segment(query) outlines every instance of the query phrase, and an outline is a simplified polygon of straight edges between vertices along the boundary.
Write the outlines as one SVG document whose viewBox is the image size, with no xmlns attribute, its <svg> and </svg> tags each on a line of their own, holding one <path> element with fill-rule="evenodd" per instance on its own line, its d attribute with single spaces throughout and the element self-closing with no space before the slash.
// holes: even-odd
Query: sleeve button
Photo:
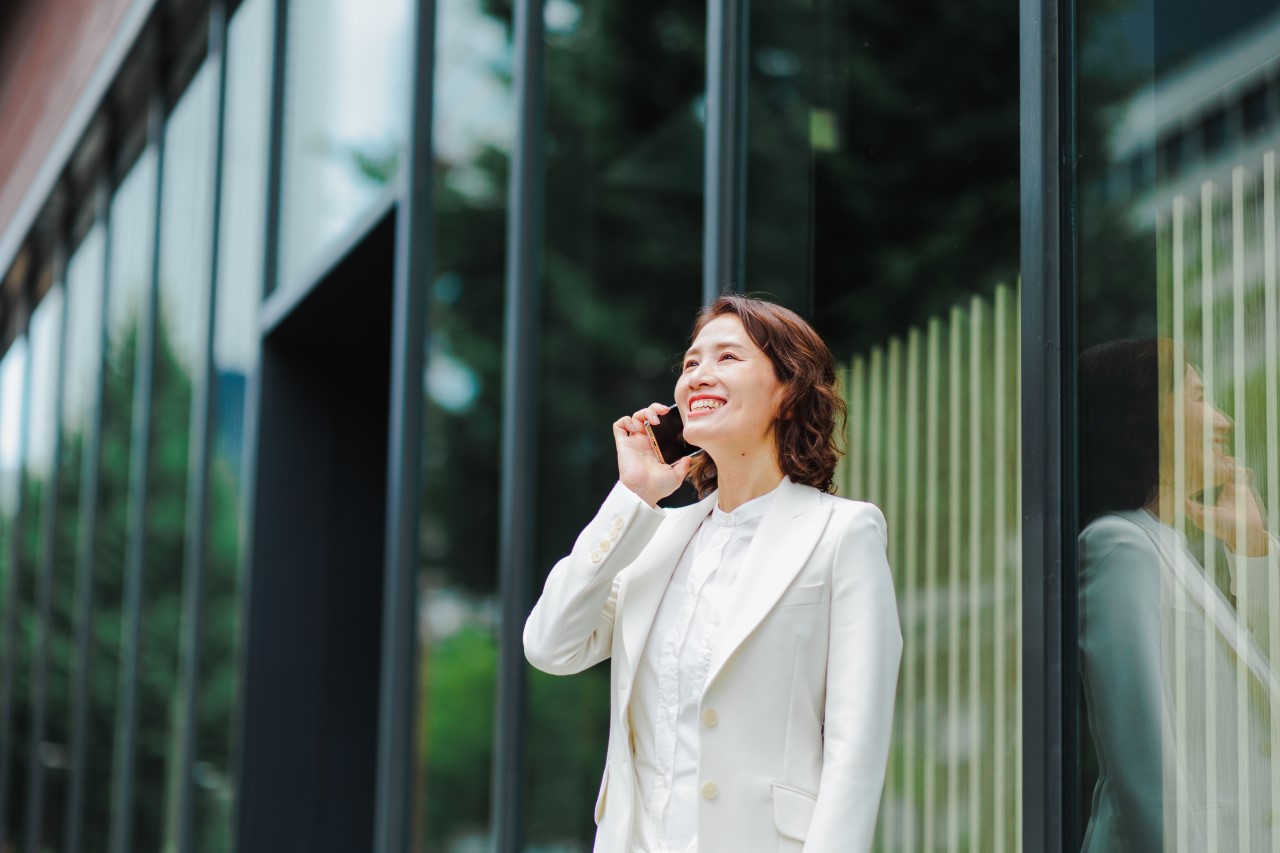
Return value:
<svg viewBox="0 0 1280 853">
<path fill-rule="evenodd" d="M 591 559 L 593 563 L 599 563 L 603 556 L 600 550 L 596 550 L 591 553 Z"/>
<path fill-rule="evenodd" d="M 707 800 L 713 800 L 717 798 L 718 794 L 718 786 L 713 782 L 709 781 L 704 783 L 701 790 L 703 798 Z"/>
</svg>

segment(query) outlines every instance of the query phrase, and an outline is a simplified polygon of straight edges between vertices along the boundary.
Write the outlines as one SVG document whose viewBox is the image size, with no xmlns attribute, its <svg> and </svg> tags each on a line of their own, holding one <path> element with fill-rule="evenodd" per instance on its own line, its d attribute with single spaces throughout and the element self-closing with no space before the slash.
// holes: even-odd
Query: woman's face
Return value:
<svg viewBox="0 0 1280 853">
<path fill-rule="evenodd" d="M 1233 423 L 1205 397 L 1204 385 L 1197 371 L 1188 365 L 1184 379 L 1182 418 L 1185 439 L 1180 449 L 1184 460 L 1187 494 L 1194 494 L 1205 488 L 1207 479 L 1209 485 L 1218 485 L 1227 481 L 1234 471 L 1235 461 L 1228 451 L 1228 441 Z M 1168 416 L 1161 420 L 1165 434 L 1161 463 L 1166 475 L 1163 479 L 1173 481 L 1175 460 L 1168 451 L 1174 448 L 1174 425 Z M 1211 441 L 1207 456 L 1204 444 L 1206 433 Z M 1175 396 L 1170 396 L 1167 412 L 1171 414 Z"/>
<path fill-rule="evenodd" d="M 735 315 L 721 315 L 708 322 L 698 334 L 684 357 L 682 371 L 675 388 L 675 398 L 685 424 L 684 435 L 689 443 L 705 449 L 713 458 L 723 458 L 728 451 L 745 452 L 767 443 L 772 450 L 774 426 L 784 394 L 784 386 L 776 377 L 773 365 L 767 355 L 753 343 L 740 321 Z"/>
</svg>

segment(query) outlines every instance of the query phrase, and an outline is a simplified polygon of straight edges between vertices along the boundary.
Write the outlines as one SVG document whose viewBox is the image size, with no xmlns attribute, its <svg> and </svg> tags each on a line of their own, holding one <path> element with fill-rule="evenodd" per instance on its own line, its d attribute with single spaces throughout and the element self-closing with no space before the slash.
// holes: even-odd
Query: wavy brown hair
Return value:
<svg viewBox="0 0 1280 853">
<path fill-rule="evenodd" d="M 777 378 L 784 388 L 779 417 L 775 424 L 776 452 L 780 468 L 794 482 L 814 487 L 825 492 L 834 491 L 833 474 L 841 453 L 835 438 L 837 425 L 843 430 L 846 419 L 846 406 L 838 390 L 833 356 L 818 333 L 796 313 L 782 306 L 756 298 L 726 293 L 698 313 L 690 337 L 691 343 L 712 319 L 728 315 L 738 317 L 751 341 L 769 358 Z M 704 497 L 717 487 L 717 468 L 709 455 L 703 454 L 693 460 L 689 478 L 699 495 Z"/>
</svg>

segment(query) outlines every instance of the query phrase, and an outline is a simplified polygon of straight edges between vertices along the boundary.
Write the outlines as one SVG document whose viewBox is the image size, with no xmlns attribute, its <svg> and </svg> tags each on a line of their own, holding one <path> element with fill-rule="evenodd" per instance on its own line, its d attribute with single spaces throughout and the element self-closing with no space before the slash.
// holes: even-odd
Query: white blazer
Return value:
<svg viewBox="0 0 1280 853">
<path fill-rule="evenodd" d="M 1079 536 L 1080 647 L 1082 680 L 1092 736 L 1098 751 L 1099 774 L 1083 847 L 1085 853 L 1176 850 L 1272 851 L 1272 769 L 1268 714 L 1280 698 L 1275 671 L 1256 640 L 1268 637 L 1265 585 L 1274 583 L 1274 557 L 1227 557 L 1234 585 L 1247 574 L 1252 602 L 1264 607 L 1233 608 L 1187 548 L 1185 537 L 1143 509 L 1104 514 L 1091 522 Z"/>
<path fill-rule="evenodd" d="M 769 505 L 747 553 L 710 665 L 700 707 L 698 853 L 859 853 L 870 849 L 885 775 L 902 641 L 886 550 L 885 520 L 875 505 L 838 498 L 784 479 Z M 717 500 L 714 493 L 693 506 L 653 513 L 619 484 L 578 538 L 571 553 L 556 564 L 525 627 L 524 646 L 529 663 L 550 674 L 572 674 L 611 657 L 611 714 L 607 758 L 596 806 L 596 853 L 627 853 L 636 803 L 629 707 L 634 675 L 659 605 L 683 550 Z"/>
</svg>

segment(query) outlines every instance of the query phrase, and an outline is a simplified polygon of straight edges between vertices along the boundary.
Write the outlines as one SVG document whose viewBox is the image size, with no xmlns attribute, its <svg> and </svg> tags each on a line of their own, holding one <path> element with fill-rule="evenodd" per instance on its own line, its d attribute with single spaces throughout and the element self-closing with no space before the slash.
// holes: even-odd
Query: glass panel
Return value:
<svg viewBox="0 0 1280 853">
<path fill-rule="evenodd" d="M 498 524 L 501 451 L 503 324 L 507 181 L 514 120 L 511 92 L 511 23 L 509 14 L 479 0 L 447 0 L 438 5 L 434 140 L 436 151 L 435 187 L 436 269 L 430 292 L 426 385 L 422 534 L 420 662 L 423 681 L 419 712 L 423 753 L 418 795 L 424 851 L 488 850 L 497 657 L 496 643 Z"/>
<path fill-rule="evenodd" d="M 9 712 L 1 722 L 0 734 L 9 750 L 7 765 L 0 767 L 8 792 L 3 803 L 6 827 L 0 839 L 7 845 L 17 845 L 21 840 L 8 829 L 18 806 L 14 789 L 25 785 L 25 779 L 18 775 L 14 737 L 16 733 L 14 717 L 18 705 L 13 686 L 21 650 L 17 630 L 21 604 L 26 594 L 19 585 L 26 580 L 19 568 L 17 544 L 21 540 L 19 509 L 22 477 L 24 390 L 28 355 L 27 338 L 18 337 L 0 360 L 0 498 L 0 589 L 3 594 L 4 643 L 0 650 L 0 679 L 0 701 L 9 700 L 9 704 L 0 706 L 0 713 Z"/>
<path fill-rule="evenodd" d="M 176 838 L 176 798 L 178 789 L 179 723 L 184 717 L 178 680 L 193 378 L 203 363 L 208 319 L 214 102 L 217 80 L 216 67 L 205 64 L 171 114 L 165 132 L 165 155 L 161 189 L 158 303 L 151 404 L 142 615 L 141 665 L 139 669 L 134 844 L 140 849 L 156 849 Z"/>
<path fill-rule="evenodd" d="M 258 355 L 258 309 L 261 303 L 273 7 L 269 0 L 245 0 L 230 21 L 227 46 L 226 109 L 219 256 L 213 348 L 214 401 L 207 503 L 208 536 L 202 609 L 199 728 L 197 739 L 195 849 L 214 852 L 230 850 L 234 794 L 232 766 L 233 722 L 240 695 L 236 662 L 239 637 L 239 607 L 244 519 L 241 494 L 247 381 L 256 367 Z"/>
<path fill-rule="evenodd" d="M 122 633 L 122 605 L 129 508 L 132 427 L 139 331 L 152 279 L 156 168 L 153 150 L 147 149 L 122 182 L 112 200 L 110 212 L 107 312 L 107 344 L 102 385 L 103 418 L 95 556 L 93 632 L 90 666 L 90 694 L 86 754 L 85 810 L 82 843 L 87 853 L 102 853 L 107 849 L 110 830 Z"/>
<path fill-rule="evenodd" d="M 46 566 L 47 542 L 41 532 L 50 506 L 46 497 L 53 483 L 56 435 L 56 409 L 63 299 L 61 285 L 53 286 L 32 313 L 28 332 L 30 344 L 29 387 L 25 400 L 25 448 L 21 484 L 23 506 L 19 530 L 18 560 L 15 567 L 17 595 L 10 601 L 15 610 L 17 631 L 14 655 L 12 706 L 13 721 L 9 773 L 9 795 L 6 809 L 5 844 L 25 844 L 29 833 L 39 833 L 39 828 L 31 825 L 32 762 L 43 760 L 43 743 L 33 743 L 39 647 L 47 627 L 38 601 Z"/>
<path fill-rule="evenodd" d="M 1280 5 L 1272 0 L 1209 7 L 1183 0 L 1153 0 L 1125 9 L 1090 0 L 1082 6 L 1079 52 L 1080 445 L 1079 634 L 1088 737 L 1081 738 L 1085 812 L 1079 815 L 1087 849 L 1270 851 L 1280 846 L 1280 751 L 1272 749 L 1280 734 L 1280 540 L 1280 365 L 1276 267 L 1278 162 L 1280 130 L 1275 69 L 1280 58 Z"/>
<path fill-rule="evenodd" d="M 398 172 L 407 133 L 411 3 L 406 0 L 308 0 L 290 3 L 288 16 L 280 261 L 280 281 L 285 288 L 294 283 L 366 213 Z"/>
<path fill-rule="evenodd" d="M 98 393 L 101 345 L 104 247 L 104 230 L 94 225 L 69 261 L 66 274 L 67 313 L 62 408 L 62 446 L 58 473 L 57 522 L 55 533 L 49 661 L 44 731 L 45 793 L 40 847 L 60 850 L 65 844 L 64 835 L 70 765 L 71 721 L 71 698 L 75 674 L 75 621 L 77 568 L 82 557 L 81 518 L 82 485 L 85 461 L 84 450 L 93 422 Z"/>
<path fill-rule="evenodd" d="M 645 4 L 583 4 L 560 0 L 546 6 L 546 209 L 544 217 L 544 295 L 536 420 L 539 450 L 535 591 L 557 559 L 567 553 L 618 477 L 610 425 L 618 416 L 655 401 L 671 402 L 677 377 L 674 371 L 701 300 L 703 148 L 702 102 L 705 83 L 706 3 L 668 0 Z M 557 678 L 531 670 L 527 715 L 527 849 L 590 851 L 594 834 L 592 809 L 603 770 L 608 724 L 608 665 L 571 678 Z"/>
<path fill-rule="evenodd" d="M 1017 270 L 1019 262 L 1018 6 L 1006 0 L 967 7 L 963 22 L 945 2 L 894 8 L 846 0 L 752 3 L 748 58 L 747 290 L 767 292 L 813 320 L 843 367 L 850 409 L 847 462 L 838 482 L 839 494 L 876 503 L 885 513 L 904 644 L 890 757 L 875 845 L 876 850 L 1019 850 L 1021 838 L 1019 426 Z M 938 56 L 966 56 L 941 70 Z"/>
</svg>

